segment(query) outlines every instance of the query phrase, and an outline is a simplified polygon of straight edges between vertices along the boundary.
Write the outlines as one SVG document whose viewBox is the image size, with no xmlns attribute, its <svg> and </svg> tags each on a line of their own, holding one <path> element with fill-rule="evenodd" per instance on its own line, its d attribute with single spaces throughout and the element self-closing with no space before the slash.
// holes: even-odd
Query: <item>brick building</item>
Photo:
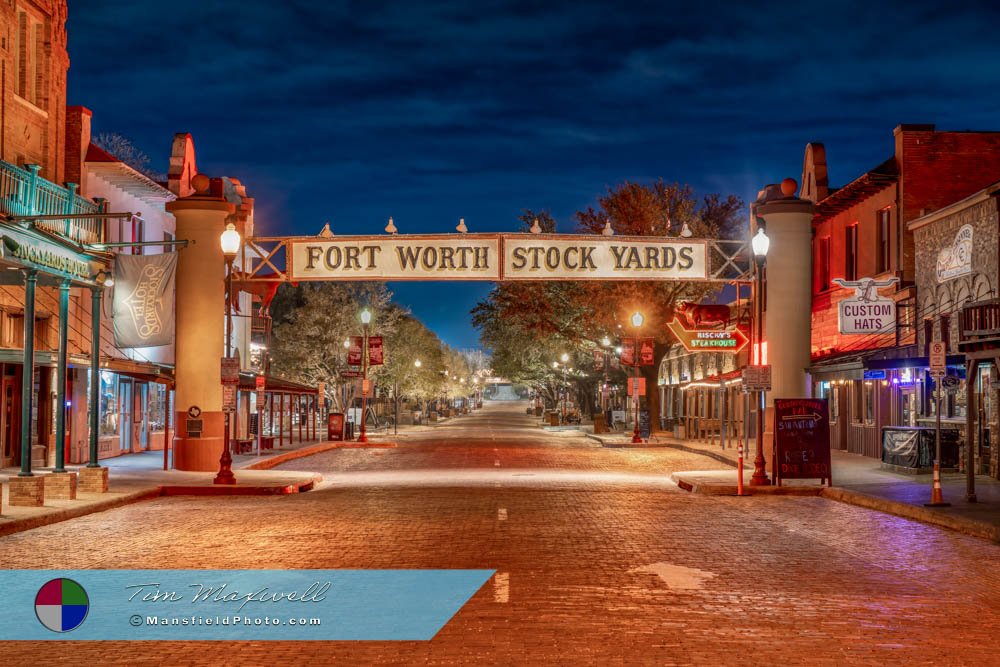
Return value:
<svg viewBox="0 0 1000 667">
<path fill-rule="evenodd" d="M 943 305 L 935 295 L 922 293 L 917 283 L 916 244 L 909 223 L 975 193 L 1000 178 L 1000 133 L 937 131 L 933 125 L 901 125 L 894 129 L 894 153 L 890 158 L 837 190 L 829 186 L 824 145 L 810 143 L 805 150 L 801 196 L 817 202 L 813 225 L 813 283 L 812 376 L 816 394 L 830 398 L 832 447 L 879 458 L 883 426 L 918 426 L 929 414 L 920 387 L 927 363 L 926 352 L 916 343 L 926 339 Z M 838 324 L 838 304 L 855 290 L 835 285 L 834 279 L 895 278 L 898 284 L 881 290 L 882 296 L 892 298 L 897 304 L 896 328 L 865 334 L 840 334 Z M 959 373 L 964 361 L 958 354 L 948 360 Z"/>
<path fill-rule="evenodd" d="M 57 184 L 67 180 L 64 175 L 66 81 L 69 64 L 66 29 L 67 7 L 65 0 L 10 0 L 0 4 L 0 64 L 3 74 L 3 89 L 0 95 L 0 160 L 20 166 L 27 164 L 41 165 L 40 176 Z"/>
</svg>

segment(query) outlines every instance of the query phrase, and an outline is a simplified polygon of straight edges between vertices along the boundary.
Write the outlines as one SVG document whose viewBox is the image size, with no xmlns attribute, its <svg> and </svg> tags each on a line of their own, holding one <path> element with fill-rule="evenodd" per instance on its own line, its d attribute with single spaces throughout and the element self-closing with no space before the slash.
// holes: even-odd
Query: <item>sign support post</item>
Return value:
<svg viewBox="0 0 1000 667">
<path fill-rule="evenodd" d="M 941 448 L 941 387 L 946 374 L 946 346 L 944 342 L 939 341 L 930 343 L 929 355 L 930 371 L 935 383 L 935 457 L 933 467 L 933 476 L 931 501 L 924 505 L 928 507 L 947 507 L 951 504 L 944 502 L 941 485 L 940 472 Z M 967 437 L 967 446 L 971 446 L 971 437 Z"/>
</svg>

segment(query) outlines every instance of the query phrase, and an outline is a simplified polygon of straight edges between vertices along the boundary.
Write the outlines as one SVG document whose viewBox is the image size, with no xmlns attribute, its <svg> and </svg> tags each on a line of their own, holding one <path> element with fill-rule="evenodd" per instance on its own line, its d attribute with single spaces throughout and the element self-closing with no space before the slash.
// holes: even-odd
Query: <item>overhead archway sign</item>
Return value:
<svg viewBox="0 0 1000 667">
<path fill-rule="evenodd" d="M 608 280 L 647 280 L 696 281 L 709 279 L 708 242 L 700 239 L 673 239 L 649 237 L 616 237 L 572 235 L 494 234 L 443 235 L 294 237 L 283 240 L 287 247 L 285 272 L 291 281 L 394 281 L 417 280 L 427 281 Z"/>
</svg>

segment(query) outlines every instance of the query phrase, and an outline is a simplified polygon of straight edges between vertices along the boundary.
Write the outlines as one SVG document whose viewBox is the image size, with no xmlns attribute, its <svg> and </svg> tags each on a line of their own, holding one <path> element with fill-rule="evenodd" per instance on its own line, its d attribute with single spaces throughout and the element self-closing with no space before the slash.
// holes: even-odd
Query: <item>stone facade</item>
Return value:
<svg viewBox="0 0 1000 667">
<path fill-rule="evenodd" d="M 53 473 L 44 476 L 45 498 L 51 500 L 75 500 L 77 495 L 77 473 L 73 472 L 64 472 L 62 473 Z"/>
<path fill-rule="evenodd" d="M 998 263 L 998 209 L 996 196 L 989 197 L 937 219 L 930 223 L 914 225 L 914 231 L 918 309 L 917 341 L 919 350 L 925 351 L 928 342 L 946 339 L 950 342 L 949 353 L 958 353 L 959 329 L 958 314 L 966 303 L 996 298 L 1000 267 Z M 969 272 L 949 278 L 939 279 L 937 268 L 940 255 L 954 246 L 958 232 L 966 226 L 970 226 L 972 234 L 971 243 L 972 254 Z M 921 320 L 934 320 L 929 341 L 927 336 L 927 328 L 919 325 Z M 940 324 L 942 315 L 948 316 L 948 332 L 941 331 Z"/>
<path fill-rule="evenodd" d="M 78 491 L 88 493 L 104 493 L 108 491 L 108 468 L 104 467 L 95 467 L 97 468 L 84 467 L 79 470 L 79 484 Z"/>
<path fill-rule="evenodd" d="M 35 475 L 26 477 L 16 476 L 12 476 L 9 480 L 8 484 L 9 490 L 9 503 L 11 506 L 32 507 L 41 507 L 44 502 L 44 476 Z"/>
</svg>

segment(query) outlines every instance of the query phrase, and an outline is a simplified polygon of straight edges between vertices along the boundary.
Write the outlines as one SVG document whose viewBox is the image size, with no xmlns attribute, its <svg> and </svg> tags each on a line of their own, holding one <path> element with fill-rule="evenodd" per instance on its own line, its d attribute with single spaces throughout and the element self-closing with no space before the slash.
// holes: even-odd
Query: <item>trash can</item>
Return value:
<svg viewBox="0 0 1000 667">
<path fill-rule="evenodd" d="M 559 426 L 559 416 L 557 411 L 549 411 L 547 416 L 548 418 L 548 425 L 553 426 Z"/>
<path fill-rule="evenodd" d="M 332 441 L 340 441 L 344 439 L 345 424 L 344 415 L 343 413 L 328 413 L 327 434 L 327 440 Z"/>
<path fill-rule="evenodd" d="M 593 431 L 595 434 L 599 434 L 607 432 L 604 415 L 601 413 L 595 413 L 593 416 Z"/>
<path fill-rule="evenodd" d="M 541 406 L 536 406 L 534 410 L 534 413 L 536 417 L 542 417 L 543 415 L 543 407 Z"/>
</svg>

